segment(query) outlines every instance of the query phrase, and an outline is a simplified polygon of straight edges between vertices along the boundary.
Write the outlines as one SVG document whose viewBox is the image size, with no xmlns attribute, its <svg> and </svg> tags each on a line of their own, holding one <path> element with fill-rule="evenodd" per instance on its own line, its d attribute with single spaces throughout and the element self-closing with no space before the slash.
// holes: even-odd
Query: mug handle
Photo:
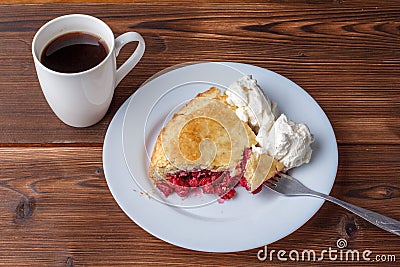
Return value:
<svg viewBox="0 0 400 267">
<path fill-rule="evenodd" d="M 135 66 L 140 60 L 144 53 L 145 49 L 145 42 L 143 38 L 139 33 L 135 32 L 126 32 L 115 39 L 115 57 L 117 57 L 122 47 L 128 43 L 136 41 L 138 42 L 138 46 L 133 53 L 116 71 L 116 82 L 115 86 L 117 86 L 121 81 Z"/>
</svg>

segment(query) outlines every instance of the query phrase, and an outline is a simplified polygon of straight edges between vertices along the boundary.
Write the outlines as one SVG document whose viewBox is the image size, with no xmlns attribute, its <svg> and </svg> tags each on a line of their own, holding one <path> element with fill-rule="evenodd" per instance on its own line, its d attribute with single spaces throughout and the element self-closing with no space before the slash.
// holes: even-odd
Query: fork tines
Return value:
<svg viewBox="0 0 400 267">
<path fill-rule="evenodd" d="M 277 186 L 275 185 L 279 182 L 280 176 L 278 176 L 282 173 L 277 173 L 276 175 L 265 181 L 264 180 L 264 185 L 269 186 Z"/>
</svg>

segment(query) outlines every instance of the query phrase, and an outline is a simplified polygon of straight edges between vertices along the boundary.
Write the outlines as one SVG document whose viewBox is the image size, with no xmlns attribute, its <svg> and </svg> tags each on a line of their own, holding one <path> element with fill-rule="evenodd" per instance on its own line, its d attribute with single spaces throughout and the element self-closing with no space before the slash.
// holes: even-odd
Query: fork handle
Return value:
<svg viewBox="0 0 400 267">
<path fill-rule="evenodd" d="M 397 235 L 400 236 L 400 221 L 399 221 L 366 209 L 359 207 L 327 195 L 317 192 L 313 191 L 315 197 L 323 198 L 344 208 L 350 211 L 364 219 L 380 228 Z"/>
</svg>

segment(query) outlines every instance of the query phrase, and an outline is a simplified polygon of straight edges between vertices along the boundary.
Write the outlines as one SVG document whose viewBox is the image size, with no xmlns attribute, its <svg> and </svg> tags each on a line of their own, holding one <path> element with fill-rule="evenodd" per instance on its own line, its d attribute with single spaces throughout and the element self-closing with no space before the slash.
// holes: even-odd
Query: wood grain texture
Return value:
<svg viewBox="0 0 400 267">
<path fill-rule="evenodd" d="M 0 266 L 68 266 L 68 262 L 73 262 L 74 266 L 108 266 L 142 264 L 149 266 L 231 266 L 266 265 L 257 259 L 257 253 L 260 248 L 242 252 L 221 254 L 195 252 L 173 246 L 157 239 L 141 229 L 122 212 L 113 199 L 107 187 L 102 169 L 101 154 L 103 149 L 94 147 L 54 148 L 19 148 L 0 148 L 0 239 Z M 367 152 L 361 145 L 347 145 L 340 148 L 340 165 L 336 182 L 331 194 L 347 201 L 395 218 L 400 219 L 400 182 L 398 178 L 400 166 L 397 160 L 400 156 L 400 148 L 383 145 L 369 147 Z M 296 232 L 281 240 L 269 245 L 269 249 L 284 249 L 288 251 L 292 249 L 314 249 L 319 253 L 330 246 L 334 248 L 337 238 L 346 238 L 350 249 L 371 249 L 375 255 L 388 253 L 400 256 L 400 245 L 398 237 L 381 230 L 333 204 L 325 203 L 320 211 L 308 222 Z"/>
<path fill-rule="evenodd" d="M 400 220 L 400 43 L 400 2 L 396 0 L 380 1 L 365 0 L 307 1 L 286 0 L 217 2 L 197 1 L 195 5 L 182 1 L 151 1 L 123 0 L 119 2 L 90 0 L 82 4 L 77 1 L 25 0 L 0 0 L 0 266 L 265 266 L 271 263 L 256 260 L 259 248 L 243 252 L 220 254 L 195 252 L 173 246 L 157 239 L 140 228 L 121 211 L 108 190 L 102 168 L 102 144 L 108 125 L 118 108 L 147 78 L 166 67 L 189 61 L 232 61 L 252 64 L 278 72 L 300 85 L 320 104 L 333 124 L 339 147 L 339 170 L 331 195 L 352 203 Z M 138 31 L 146 39 L 147 49 L 142 61 L 121 83 L 116 90 L 110 109 L 104 119 L 96 125 L 85 129 L 77 129 L 65 125 L 56 118 L 45 101 L 36 77 L 30 50 L 32 38 L 41 25 L 50 19 L 69 13 L 86 13 L 100 18 L 110 25 L 116 36 L 127 31 Z M 379 254 L 392 254 L 400 261 L 400 238 L 381 230 L 333 204 L 325 203 L 319 212 L 296 232 L 268 246 L 269 250 L 314 249 L 319 253 L 330 246 L 335 249 L 338 238 L 346 238 L 349 249 L 373 250 L 372 257 Z M 134 45 L 130 45 L 121 51 L 118 63 L 127 58 Z M 336 262 L 326 260 L 313 264 L 325 266 Z M 365 262 L 351 262 L 350 266 L 365 266 Z M 310 266 L 311 262 L 299 262 L 298 265 Z M 275 258 L 272 264 L 283 264 Z M 292 262 L 284 262 L 289 267 Z"/>
<path fill-rule="evenodd" d="M 399 28 L 400 4 L 396 1 L 382 3 L 378 2 L 316 1 L 307 2 L 295 1 L 269 1 L 265 3 L 254 3 L 246 5 L 239 3 L 199 3 L 195 5 L 184 5 L 177 2 L 166 3 L 98 4 L 60 4 L 6 5 L 0 6 L 0 34 L 2 39 L 0 53 L 0 104 L 0 143 L 101 143 L 108 124 L 118 108 L 148 77 L 166 67 L 183 62 L 200 60 L 215 61 L 235 61 L 253 64 L 273 70 L 295 81 L 316 99 L 331 120 L 336 132 L 339 143 L 365 143 L 400 144 L 400 126 L 400 69 Z M 130 30 L 142 33 L 147 43 L 147 51 L 138 66 L 122 82 L 116 90 L 114 99 L 107 115 L 98 125 L 84 129 L 74 129 L 61 123 L 51 111 L 42 94 L 36 77 L 30 51 L 30 44 L 36 30 L 48 20 L 66 13 L 87 13 L 105 20 L 117 35 Z M 123 49 L 120 62 L 127 57 L 132 47 Z"/>
</svg>

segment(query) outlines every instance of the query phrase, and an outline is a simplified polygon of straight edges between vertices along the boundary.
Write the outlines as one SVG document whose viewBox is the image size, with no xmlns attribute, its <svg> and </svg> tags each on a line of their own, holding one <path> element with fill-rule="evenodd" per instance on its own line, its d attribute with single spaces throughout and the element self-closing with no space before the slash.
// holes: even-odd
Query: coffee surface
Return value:
<svg viewBox="0 0 400 267">
<path fill-rule="evenodd" d="M 81 32 L 72 32 L 59 36 L 48 44 L 43 51 L 41 57 L 41 61 L 43 65 L 52 70 L 63 73 L 76 73 L 91 69 L 103 61 L 106 57 L 108 53 L 108 48 L 104 41 L 98 37 L 93 35 Z"/>
</svg>

